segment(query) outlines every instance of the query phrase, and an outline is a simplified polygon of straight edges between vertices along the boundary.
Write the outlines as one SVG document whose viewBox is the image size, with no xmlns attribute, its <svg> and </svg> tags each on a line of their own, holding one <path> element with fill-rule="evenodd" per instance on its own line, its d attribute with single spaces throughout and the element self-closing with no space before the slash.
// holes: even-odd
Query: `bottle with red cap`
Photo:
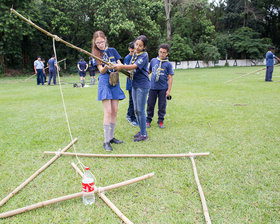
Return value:
<svg viewBox="0 0 280 224">
<path fill-rule="evenodd" d="M 83 203 L 86 205 L 90 204 L 89 205 L 93 204 L 95 200 L 94 189 L 94 177 L 90 171 L 89 172 L 89 167 L 86 167 L 84 176 L 82 180 L 83 192 Z"/>
</svg>

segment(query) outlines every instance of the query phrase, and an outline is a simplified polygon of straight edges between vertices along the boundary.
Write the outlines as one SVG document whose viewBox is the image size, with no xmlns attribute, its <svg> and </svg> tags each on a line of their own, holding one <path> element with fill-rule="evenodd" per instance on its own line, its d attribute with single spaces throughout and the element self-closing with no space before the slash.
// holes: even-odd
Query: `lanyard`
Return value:
<svg viewBox="0 0 280 224">
<path fill-rule="evenodd" d="M 156 73 L 156 78 L 155 82 L 158 82 L 159 80 L 161 69 L 162 63 L 168 61 L 169 61 L 167 57 L 166 58 L 162 60 L 158 57 L 157 56 L 157 60 L 160 61 L 159 66 Z"/>
<path fill-rule="evenodd" d="M 134 64 L 139 56 L 145 53 L 148 53 L 145 51 L 140 52 L 139 54 L 135 53 L 134 52 L 131 60 L 131 64 Z M 130 72 L 131 76 L 131 80 L 133 80 L 134 72 L 136 70 L 131 70 Z"/>
</svg>

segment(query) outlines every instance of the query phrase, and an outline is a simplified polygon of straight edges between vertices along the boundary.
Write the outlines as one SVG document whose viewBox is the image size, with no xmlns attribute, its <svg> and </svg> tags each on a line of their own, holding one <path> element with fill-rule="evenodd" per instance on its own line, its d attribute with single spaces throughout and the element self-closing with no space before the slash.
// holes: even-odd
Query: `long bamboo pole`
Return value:
<svg viewBox="0 0 280 224">
<path fill-rule="evenodd" d="M 0 214 L 0 218 L 4 218 L 12 216 L 28 211 L 42 207 L 52 204 L 58 203 L 59 202 L 76 198 L 81 197 L 83 194 L 83 192 L 79 192 L 74 194 L 64 196 L 41 202 L 28 206 L 14 210 L 3 213 Z M 142 180 L 148 179 L 154 175 L 155 174 L 152 173 L 139 177 L 129 180 L 115 184 L 107 186 L 101 189 L 96 188 L 94 191 L 94 193 L 98 193 L 102 191 L 110 190 L 121 187 L 138 182 Z"/>
<path fill-rule="evenodd" d="M 30 79 L 34 76 L 36 75 L 36 73 L 32 75 L 28 78 L 23 81 L 26 81 Z M 59 63 L 66 60 L 66 58 L 63 59 L 57 62 L 58 65 Z M 45 69 L 49 68 L 49 67 L 48 65 Z"/>
<path fill-rule="evenodd" d="M 249 75 L 254 73 L 267 69 L 265 68 L 267 67 L 263 68 L 250 72 L 245 74 L 238 77 L 236 77 L 233 79 L 229 80 L 223 83 L 225 84 L 236 80 Z M 280 63 L 274 66 L 275 67 L 280 65 Z"/>
<path fill-rule="evenodd" d="M 146 158 L 174 158 L 182 157 L 201 156 L 207 156 L 211 153 L 207 152 L 203 153 L 181 154 L 93 154 L 79 153 L 75 153 L 65 152 L 60 154 L 64 155 L 73 156 L 88 157 L 108 157 L 127 158 L 135 157 Z M 43 153 L 48 154 L 56 154 L 56 152 L 50 151 L 46 151 Z"/>
<path fill-rule="evenodd" d="M 134 223 L 130 221 L 116 206 L 108 199 L 104 193 L 98 193 L 98 196 L 113 210 L 120 218 L 120 219 L 124 221 L 124 223 L 128 224 L 132 224 Z"/>
<path fill-rule="evenodd" d="M 92 57 L 101 62 L 105 64 L 110 65 L 110 63 L 106 61 L 105 61 L 98 57 L 85 50 L 74 45 L 60 38 L 56 35 L 54 35 L 38 26 L 39 25 L 34 24 L 31 20 L 26 18 L 19 13 L 15 10 L 12 8 L 11 7 L 10 11 L 15 14 L 23 20 L 29 24 L 42 32 L 48 36 L 49 36 L 57 41 L 59 41 L 63 43 L 69 47 L 70 47 L 79 51 L 87 55 Z M 122 69 L 122 70 L 119 71 L 130 78 L 130 74 L 129 72 Z"/>
<path fill-rule="evenodd" d="M 8 195 L 3 199 L 1 200 L 0 205 L 1 206 L 6 203 L 9 199 L 24 187 L 36 177 L 49 166 L 58 158 L 60 157 L 60 154 L 58 152 L 55 156 L 44 165 L 32 175 L 20 185 Z M 78 139 L 76 138 L 68 144 L 65 148 L 60 151 L 63 152 L 64 152 L 70 148 Z"/>
<path fill-rule="evenodd" d="M 209 214 L 206 202 L 204 194 L 201 186 L 200 183 L 198 176 L 196 167 L 194 159 L 195 158 L 191 156 L 190 158 L 193 166 L 193 170 L 196 182 L 199 192 L 202 204 L 204 215 L 206 222 L 206 224 L 211 224 L 211 220 Z"/>
<path fill-rule="evenodd" d="M 104 193 L 98 193 L 98 195 L 113 211 L 125 222 L 123 223 L 129 224 L 133 224 L 117 207 L 106 197 Z M 79 173 L 82 178 L 84 177 L 84 175 L 80 169 L 72 162 L 71 164 L 75 170 Z"/>
</svg>

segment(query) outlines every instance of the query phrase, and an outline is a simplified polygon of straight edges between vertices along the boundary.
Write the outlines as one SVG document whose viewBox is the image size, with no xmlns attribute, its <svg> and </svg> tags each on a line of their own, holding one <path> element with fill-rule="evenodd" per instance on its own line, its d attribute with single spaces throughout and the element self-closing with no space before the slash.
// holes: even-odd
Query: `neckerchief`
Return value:
<svg viewBox="0 0 280 224">
<path fill-rule="evenodd" d="M 106 44 L 105 49 L 106 50 L 101 50 L 99 49 L 100 52 L 103 53 L 103 60 L 107 62 L 111 63 L 110 59 L 106 51 L 108 50 L 108 46 Z M 116 70 L 112 69 L 108 69 L 109 74 L 110 72 L 114 72 Z"/>
<path fill-rule="evenodd" d="M 131 64 L 134 64 L 139 56 L 145 53 L 147 53 L 146 50 L 143 50 L 143 51 L 137 54 L 136 52 L 133 53 L 131 61 Z M 133 80 L 134 72 L 134 70 L 132 70 L 130 71 L 131 77 L 130 75 L 131 80 Z"/>
<path fill-rule="evenodd" d="M 162 60 L 158 57 L 157 56 L 157 60 L 161 62 L 160 63 L 159 66 L 157 70 L 155 82 L 158 82 L 159 80 L 161 70 L 162 62 L 170 61 L 168 59 L 168 57 L 166 57 L 166 58 Z"/>
</svg>

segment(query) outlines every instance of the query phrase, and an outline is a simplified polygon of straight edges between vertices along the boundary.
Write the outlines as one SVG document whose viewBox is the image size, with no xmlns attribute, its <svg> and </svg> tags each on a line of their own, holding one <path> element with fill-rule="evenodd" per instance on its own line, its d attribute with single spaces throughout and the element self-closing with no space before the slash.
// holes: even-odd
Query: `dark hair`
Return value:
<svg viewBox="0 0 280 224">
<path fill-rule="evenodd" d="M 54 53 L 52 56 L 53 57 L 55 57 Z"/>
<path fill-rule="evenodd" d="M 107 39 L 103 31 L 96 31 L 93 36 L 92 43 L 92 54 L 93 54 L 98 57 L 101 58 L 103 57 L 103 55 L 99 50 L 99 49 L 95 43 L 96 39 L 99 37 L 103 38 L 105 40 L 105 44 L 108 45 L 107 43 Z M 97 64 L 99 65 L 103 64 L 98 60 L 97 59 Z"/>
<path fill-rule="evenodd" d="M 274 46 L 270 46 L 269 48 L 270 50 L 274 50 L 276 48 Z"/>
<path fill-rule="evenodd" d="M 134 49 L 134 42 L 130 42 L 129 44 L 129 48 Z"/>
<path fill-rule="evenodd" d="M 168 44 L 160 44 L 159 49 L 162 48 L 162 49 L 166 49 L 167 51 L 168 53 L 170 49 L 170 48 Z"/>
<path fill-rule="evenodd" d="M 145 35 L 141 35 L 139 36 L 135 39 L 135 43 L 137 40 L 141 40 L 143 43 L 145 48 L 147 46 L 148 42 L 148 40 L 146 36 Z"/>
<path fill-rule="evenodd" d="M 38 56 L 37 59 L 42 57 L 40 56 Z"/>
</svg>

